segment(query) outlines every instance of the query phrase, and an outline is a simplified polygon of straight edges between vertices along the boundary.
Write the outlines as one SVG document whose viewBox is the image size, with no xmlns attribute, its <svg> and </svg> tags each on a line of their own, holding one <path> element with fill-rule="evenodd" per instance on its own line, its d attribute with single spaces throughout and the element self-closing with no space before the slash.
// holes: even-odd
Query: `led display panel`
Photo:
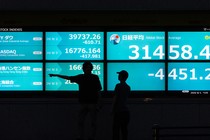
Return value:
<svg viewBox="0 0 210 140">
<path fill-rule="evenodd" d="M 104 36 L 103 32 L 46 32 L 46 59 L 49 60 L 103 60 L 104 58 Z"/>
<path fill-rule="evenodd" d="M 46 66 L 46 90 L 55 91 L 78 91 L 78 85 L 75 83 L 71 83 L 70 80 L 67 80 L 56 77 L 50 77 L 49 74 L 58 74 L 70 76 L 74 76 L 79 74 L 83 74 L 82 65 L 84 63 L 78 62 L 62 62 L 58 63 L 47 63 Z M 103 63 L 99 62 L 93 62 L 93 69 L 92 73 L 98 75 L 102 86 L 103 88 L 104 81 L 103 83 L 104 77 L 104 67 Z"/>
<path fill-rule="evenodd" d="M 43 33 L 41 32 L 0 32 L 0 60 L 42 60 L 43 58 Z"/>
<path fill-rule="evenodd" d="M 107 59 L 110 60 L 164 60 L 165 58 L 165 32 L 108 32 L 107 35 Z"/>
<path fill-rule="evenodd" d="M 126 70 L 129 74 L 129 76 L 127 80 L 127 84 L 130 85 L 132 91 L 164 91 L 165 89 L 165 64 L 163 63 L 138 63 L 140 62 L 136 63 L 128 62 L 129 63 L 124 62 L 118 63 L 109 62 L 107 65 L 107 90 L 110 91 L 114 90 L 116 84 L 119 83 L 117 71 L 118 72 L 122 70 Z"/>
<path fill-rule="evenodd" d="M 168 35 L 168 56 L 169 60 L 210 60 L 210 32 L 169 32 Z"/>
<path fill-rule="evenodd" d="M 42 63 L 0 63 L 0 90 L 5 91 L 23 91 L 30 90 L 34 91 L 35 90 L 39 91 L 43 90 L 43 67 Z"/>
</svg>

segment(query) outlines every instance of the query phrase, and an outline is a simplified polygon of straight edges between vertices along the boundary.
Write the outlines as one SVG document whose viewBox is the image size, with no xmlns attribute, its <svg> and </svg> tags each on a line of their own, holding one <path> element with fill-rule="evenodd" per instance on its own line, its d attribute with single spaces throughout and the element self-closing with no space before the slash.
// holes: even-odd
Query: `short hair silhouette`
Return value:
<svg viewBox="0 0 210 140">
<path fill-rule="evenodd" d="M 90 68 L 92 71 L 93 67 L 93 66 L 91 62 L 89 61 L 85 61 L 83 64 L 83 69 Z"/>
</svg>

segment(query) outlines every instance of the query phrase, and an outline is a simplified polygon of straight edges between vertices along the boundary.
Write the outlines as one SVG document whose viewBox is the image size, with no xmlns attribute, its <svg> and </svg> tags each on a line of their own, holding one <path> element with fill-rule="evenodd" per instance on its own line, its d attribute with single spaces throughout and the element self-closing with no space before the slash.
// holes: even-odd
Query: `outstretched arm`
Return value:
<svg viewBox="0 0 210 140">
<path fill-rule="evenodd" d="M 50 77 L 57 77 L 68 80 L 72 80 L 70 78 L 70 76 L 61 75 L 57 74 L 49 74 Z"/>
</svg>

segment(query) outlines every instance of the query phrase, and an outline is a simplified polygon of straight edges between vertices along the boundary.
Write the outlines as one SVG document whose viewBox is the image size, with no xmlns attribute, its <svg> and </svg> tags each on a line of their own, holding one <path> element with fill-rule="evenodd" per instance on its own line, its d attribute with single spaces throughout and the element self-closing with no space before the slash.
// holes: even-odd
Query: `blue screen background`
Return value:
<svg viewBox="0 0 210 140">
<path fill-rule="evenodd" d="M 118 76 L 119 75 L 115 72 L 118 72 L 122 70 L 126 70 L 129 74 L 129 76 L 127 80 L 127 84 L 129 84 L 131 88 L 131 90 L 135 91 L 140 90 L 145 91 L 143 90 L 149 91 L 149 90 L 153 91 L 158 90 L 160 91 L 165 90 L 165 77 L 161 80 L 157 77 L 148 76 L 149 73 L 158 73 L 156 72 L 160 69 L 163 69 L 163 74 L 165 73 L 164 71 L 165 65 L 164 67 L 164 63 L 121 63 L 113 63 L 109 62 L 107 67 L 108 69 L 107 84 L 108 90 L 114 90 L 116 84 L 119 83 Z"/>
<path fill-rule="evenodd" d="M 79 74 L 83 74 L 83 72 L 81 68 L 83 63 L 79 62 L 75 63 L 71 62 L 73 63 L 47 63 L 46 66 L 46 90 L 56 90 L 77 91 L 78 89 L 78 85 L 74 83 L 71 83 L 65 84 L 66 81 L 67 80 L 56 77 L 50 77 L 49 74 L 58 74 L 70 76 L 74 76 Z M 92 73 L 98 75 L 103 89 L 104 73 L 104 68 L 103 63 L 98 63 L 94 62 L 92 66 L 99 65 L 100 69 L 100 70 L 93 69 Z M 79 69 L 75 70 L 70 70 L 69 65 L 79 65 Z"/>
<path fill-rule="evenodd" d="M 42 63 L 0 63 L 0 89 L 5 91 L 14 90 L 19 90 L 17 91 L 24 90 L 43 90 L 43 68 Z M 8 83 L 4 83 L 8 81 L 13 83 L 14 84 Z"/>
<path fill-rule="evenodd" d="M 46 41 L 46 59 L 49 60 L 103 60 L 104 56 L 104 36 L 103 32 L 47 32 L 46 35 L 47 40 Z M 82 53 L 65 53 L 65 49 L 67 48 L 86 48 L 87 51 L 92 48 L 100 48 L 100 58 L 91 58 L 93 57 L 87 58 L 83 58 L 81 57 Z M 69 34 L 90 34 L 90 38 L 89 39 L 74 39 L 70 40 L 69 38 Z M 97 40 L 100 41 L 100 44 L 84 44 L 84 42 L 85 40 L 89 41 L 93 40 L 96 41 L 96 39 L 93 39 L 93 35 L 96 34 L 100 34 L 100 39 Z M 84 53 L 87 54 L 89 53 Z M 55 40 L 52 40 L 53 39 Z"/>
<path fill-rule="evenodd" d="M 170 45 L 179 45 L 179 49 L 176 49 L 180 54 L 179 58 L 175 60 L 184 60 L 181 56 L 182 51 L 181 48 L 184 45 L 190 45 L 192 47 L 191 54 L 192 52 L 192 57 L 189 59 L 187 60 L 206 60 L 206 57 L 204 56 L 199 56 L 199 55 L 201 51 L 206 45 L 210 45 L 210 32 L 169 32 L 168 35 L 169 36 L 168 41 L 168 50 L 170 50 Z M 171 54 L 171 56 L 174 56 L 176 54 Z M 198 58 L 196 59 L 193 57 L 197 56 Z M 186 54 L 185 54 L 186 56 L 188 55 Z M 170 56 L 170 53 L 169 54 Z"/>
<path fill-rule="evenodd" d="M 43 33 L 41 32 L 0 32 L 0 36 L 4 38 L 2 39 L 0 39 L 0 52 L 6 50 L 15 50 L 16 52 L 16 54 L 6 53 L 0 53 L 0 60 L 42 60 L 43 58 Z M 12 36 L 14 37 L 10 40 L 11 39 L 5 39 L 6 36 Z"/>
<path fill-rule="evenodd" d="M 168 90 L 210 90 L 210 80 L 205 80 L 205 77 L 209 75 L 207 74 L 210 74 L 210 71 L 205 71 L 205 69 L 210 68 L 210 63 L 202 63 L 204 62 L 199 63 L 191 62 L 186 63 L 182 62 L 184 63 L 169 63 L 168 66 L 168 72 L 172 72 L 170 71 L 174 68 L 178 69 L 177 70 L 177 76 L 178 76 L 175 81 L 172 77 L 169 77 L 168 80 Z M 186 71 L 188 78 L 187 76 L 186 80 L 180 80 L 179 77 L 184 77 L 178 73 L 180 68 L 187 68 L 187 71 Z M 190 78 L 192 74 L 191 74 L 190 70 L 194 68 L 195 70 L 195 75 L 197 78 L 197 80 L 191 80 Z"/>
<path fill-rule="evenodd" d="M 159 45 L 163 45 L 163 52 L 165 55 L 165 33 L 163 32 L 108 32 L 107 35 L 107 59 L 110 60 L 129 60 L 129 56 L 132 56 L 136 55 L 132 53 L 132 49 L 129 49 L 130 44 L 131 45 L 135 45 L 139 46 L 139 50 L 138 52 L 140 55 L 137 60 L 142 60 L 142 58 L 144 55 L 144 50 L 142 49 L 140 49 L 146 45 L 149 45 L 149 56 L 151 56 L 151 59 L 154 60 L 159 60 L 159 56 L 153 56 L 153 53 Z M 131 35 L 144 36 L 144 38 L 143 40 L 139 39 L 133 40 L 123 40 L 123 35 L 127 35 L 125 36 Z M 118 44 L 114 44 L 110 39 L 113 34 L 117 34 L 120 38 L 120 42 Z M 146 37 L 152 37 L 155 39 L 149 39 Z M 164 60 L 165 57 L 164 56 L 162 60 Z M 159 37 L 161 38 L 156 38 Z"/>
</svg>

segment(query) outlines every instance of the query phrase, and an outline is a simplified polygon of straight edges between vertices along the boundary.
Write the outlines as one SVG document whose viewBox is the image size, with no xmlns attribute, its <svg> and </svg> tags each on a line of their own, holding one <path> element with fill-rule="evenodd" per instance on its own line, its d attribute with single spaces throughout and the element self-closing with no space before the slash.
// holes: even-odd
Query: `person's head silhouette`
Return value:
<svg viewBox="0 0 210 140">
<path fill-rule="evenodd" d="M 84 74 L 91 74 L 92 69 L 93 71 L 93 66 L 91 62 L 90 61 L 86 61 L 83 63 L 83 67 L 82 67 Z"/>
<path fill-rule="evenodd" d="M 119 74 L 118 79 L 120 82 L 125 82 L 127 80 L 128 76 L 128 72 L 124 70 L 121 71 L 116 73 Z"/>
</svg>

